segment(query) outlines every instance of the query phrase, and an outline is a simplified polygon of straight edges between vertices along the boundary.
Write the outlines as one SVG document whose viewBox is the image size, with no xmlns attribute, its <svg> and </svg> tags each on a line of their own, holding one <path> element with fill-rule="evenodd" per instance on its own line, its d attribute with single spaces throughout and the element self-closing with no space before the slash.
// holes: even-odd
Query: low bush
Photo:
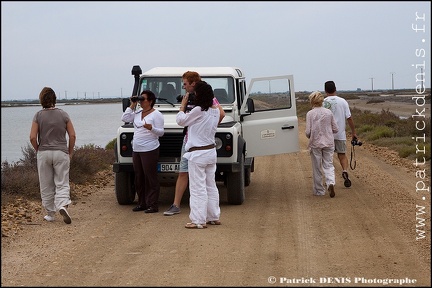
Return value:
<svg viewBox="0 0 432 288">
<path fill-rule="evenodd" d="M 39 199 L 40 195 L 36 153 L 29 143 L 26 147 L 22 149 L 23 157 L 19 161 L 11 163 L 4 161 L 1 166 L 1 191 L 2 201 L 5 195 L 12 196 L 24 196 L 30 199 Z M 90 144 L 75 148 L 75 149 L 70 165 L 70 182 L 76 184 L 85 184 L 92 181 L 97 172 L 108 169 L 114 161 L 114 151 L 111 149 L 106 149 Z"/>
</svg>

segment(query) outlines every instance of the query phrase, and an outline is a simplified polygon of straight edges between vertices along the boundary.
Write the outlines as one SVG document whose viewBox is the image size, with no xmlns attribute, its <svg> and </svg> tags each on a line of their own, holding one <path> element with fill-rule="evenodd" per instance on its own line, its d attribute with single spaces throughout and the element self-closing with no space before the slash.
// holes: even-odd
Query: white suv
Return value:
<svg viewBox="0 0 432 288">
<path fill-rule="evenodd" d="M 195 71 L 199 73 L 202 79 L 212 86 L 215 96 L 226 113 L 225 117 L 218 127 L 215 139 L 218 158 L 217 162 L 216 181 L 222 181 L 227 188 L 227 199 L 229 203 L 238 205 L 243 203 L 245 198 L 245 187 L 251 183 L 251 174 L 254 170 L 254 157 L 261 156 L 295 152 L 299 151 L 298 130 L 298 120 L 296 110 L 295 93 L 292 75 L 251 79 L 247 90 L 245 76 L 240 68 L 232 67 L 157 67 L 142 73 L 140 66 L 133 66 L 132 71 L 135 81 L 132 95 L 139 95 L 142 90 L 150 90 L 154 92 L 157 98 L 155 106 L 164 116 L 164 134 L 160 139 L 160 156 L 158 166 L 160 184 L 175 184 L 178 172 L 183 135 L 183 127 L 178 126 L 175 119 L 180 105 L 178 98 L 186 93 L 182 88 L 182 74 L 187 71 Z M 115 151 L 116 157 L 113 167 L 115 173 L 115 191 L 118 203 L 122 205 L 130 204 L 135 200 L 134 175 L 132 160 L 132 145 L 134 129 L 132 123 L 126 123 L 118 129 Z M 129 98 L 123 98 L 123 112 L 129 105 Z"/>
</svg>

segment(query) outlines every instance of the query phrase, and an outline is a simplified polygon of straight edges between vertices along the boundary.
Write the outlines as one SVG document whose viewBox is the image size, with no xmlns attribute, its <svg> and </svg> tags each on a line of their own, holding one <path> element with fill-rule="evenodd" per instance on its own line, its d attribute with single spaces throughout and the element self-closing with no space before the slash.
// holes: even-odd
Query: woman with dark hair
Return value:
<svg viewBox="0 0 432 288">
<path fill-rule="evenodd" d="M 63 217 L 64 222 L 71 225 L 71 217 L 66 209 L 71 202 L 69 180 L 70 162 L 74 149 L 76 138 L 74 127 L 68 113 L 60 109 L 55 107 L 56 101 L 56 95 L 52 88 L 48 87 L 44 87 L 39 94 L 40 105 L 44 108 L 35 114 L 32 124 L 30 134 L 30 141 L 37 154 L 37 164 L 42 204 L 48 214 L 43 218 L 49 222 L 55 221 L 55 213 L 58 211 Z M 65 134 L 68 134 L 68 142 Z"/>
<path fill-rule="evenodd" d="M 160 191 L 160 185 L 157 173 L 157 165 L 159 157 L 159 137 L 163 136 L 164 132 L 164 118 L 162 113 L 153 107 L 156 100 L 155 94 L 149 90 L 144 90 L 139 97 L 135 96 L 131 96 L 131 104 L 122 115 L 121 120 L 125 122 L 133 122 L 134 126 L 133 147 L 133 153 L 132 157 L 135 176 L 135 185 L 138 196 L 138 205 L 133 210 L 134 212 L 143 211 L 146 213 L 153 213 L 158 212 L 158 202 Z"/>
<path fill-rule="evenodd" d="M 188 100 L 188 95 L 184 96 L 181 103 L 180 110 L 176 117 L 176 122 L 181 126 L 188 126 L 188 138 L 185 147 L 186 153 L 182 156 L 188 160 L 189 183 L 190 195 L 190 218 L 191 222 L 186 224 L 185 228 L 207 228 L 206 224 L 220 225 L 220 221 L 219 192 L 216 185 L 215 177 L 217 157 L 215 141 L 215 135 L 220 115 L 219 108 L 213 105 L 213 100 L 214 96 L 212 87 L 204 81 L 198 81 L 195 86 L 195 90 L 196 98 L 195 102 L 196 106 L 189 112 L 185 114 L 185 110 Z"/>
</svg>

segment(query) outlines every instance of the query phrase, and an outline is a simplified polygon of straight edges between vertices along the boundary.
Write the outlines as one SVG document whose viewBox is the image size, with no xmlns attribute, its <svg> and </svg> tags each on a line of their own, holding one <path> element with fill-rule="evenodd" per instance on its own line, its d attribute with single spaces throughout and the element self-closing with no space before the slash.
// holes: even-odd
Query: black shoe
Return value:
<svg viewBox="0 0 432 288">
<path fill-rule="evenodd" d="M 343 177 L 345 181 L 344 180 L 344 185 L 345 187 L 349 187 L 351 186 L 351 182 L 349 178 L 348 179 L 348 174 L 347 172 L 343 172 L 342 174 L 342 178 Z"/>
<path fill-rule="evenodd" d="M 146 213 L 154 213 L 158 212 L 158 209 L 151 207 L 146 209 L 143 211 Z"/>
<path fill-rule="evenodd" d="M 147 209 L 143 206 L 139 205 L 135 207 L 131 210 L 135 212 L 141 211 L 145 211 Z"/>
<path fill-rule="evenodd" d="M 329 193 L 330 191 L 330 196 L 331 198 L 335 197 L 334 186 L 333 184 L 330 184 L 328 188 Z"/>
</svg>

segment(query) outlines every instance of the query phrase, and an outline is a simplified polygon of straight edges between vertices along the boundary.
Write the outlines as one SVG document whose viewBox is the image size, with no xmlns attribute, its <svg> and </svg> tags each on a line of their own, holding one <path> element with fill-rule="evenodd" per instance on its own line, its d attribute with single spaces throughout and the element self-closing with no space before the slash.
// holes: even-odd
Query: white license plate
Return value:
<svg viewBox="0 0 432 288">
<path fill-rule="evenodd" d="M 179 170 L 179 163 L 158 163 L 158 172 L 178 172 Z"/>
</svg>

